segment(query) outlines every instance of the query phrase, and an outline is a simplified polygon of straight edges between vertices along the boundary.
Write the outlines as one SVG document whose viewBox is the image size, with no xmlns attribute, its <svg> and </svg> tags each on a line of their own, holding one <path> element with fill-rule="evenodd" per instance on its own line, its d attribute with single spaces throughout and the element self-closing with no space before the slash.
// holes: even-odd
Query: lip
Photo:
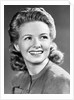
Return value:
<svg viewBox="0 0 74 100">
<path fill-rule="evenodd" d="M 39 55 L 43 53 L 43 50 L 39 50 L 37 51 L 38 50 L 33 50 L 28 52 L 32 55 Z"/>
</svg>

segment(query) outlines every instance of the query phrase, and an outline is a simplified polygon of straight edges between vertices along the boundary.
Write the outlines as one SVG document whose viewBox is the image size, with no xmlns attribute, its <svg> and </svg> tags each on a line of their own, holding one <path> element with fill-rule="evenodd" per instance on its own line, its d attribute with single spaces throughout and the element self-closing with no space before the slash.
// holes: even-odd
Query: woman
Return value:
<svg viewBox="0 0 74 100">
<path fill-rule="evenodd" d="M 15 94 L 69 94 L 70 92 L 70 83 L 69 74 L 63 69 L 59 66 L 63 61 L 63 54 L 62 52 L 58 50 L 57 46 L 53 41 L 56 37 L 56 33 L 55 24 L 53 19 L 51 15 L 48 13 L 42 8 L 27 8 L 22 11 L 16 13 L 13 17 L 10 23 L 9 30 L 9 34 L 11 43 L 10 48 L 10 58 L 11 66 L 13 70 L 19 71 L 15 76 L 13 80 L 12 81 L 12 93 Z"/>
</svg>

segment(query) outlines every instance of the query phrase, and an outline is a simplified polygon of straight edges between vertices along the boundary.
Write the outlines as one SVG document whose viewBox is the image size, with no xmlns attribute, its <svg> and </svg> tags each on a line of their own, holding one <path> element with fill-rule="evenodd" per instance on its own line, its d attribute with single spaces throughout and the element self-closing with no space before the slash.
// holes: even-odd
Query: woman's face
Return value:
<svg viewBox="0 0 74 100">
<path fill-rule="evenodd" d="M 32 63 L 39 63 L 43 62 L 47 57 L 48 59 L 48 56 L 50 52 L 50 42 L 51 44 L 50 34 L 49 36 L 50 32 L 49 27 L 43 22 L 39 21 L 35 21 L 33 22 L 29 22 L 25 24 L 22 25 L 19 30 L 19 36 L 20 34 L 19 38 L 17 46 L 16 45 L 17 51 L 18 49 L 21 53 L 25 61 Z"/>
</svg>

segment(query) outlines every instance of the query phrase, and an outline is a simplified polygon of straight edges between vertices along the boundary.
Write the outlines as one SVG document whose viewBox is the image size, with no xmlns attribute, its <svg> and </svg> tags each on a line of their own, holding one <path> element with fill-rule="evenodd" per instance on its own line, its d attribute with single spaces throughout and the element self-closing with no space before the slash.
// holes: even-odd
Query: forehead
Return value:
<svg viewBox="0 0 74 100">
<path fill-rule="evenodd" d="M 29 22 L 22 25 L 21 26 L 19 31 L 20 33 L 20 35 L 31 34 L 31 35 L 35 35 L 38 34 L 36 35 L 43 33 L 49 33 L 50 30 L 49 29 L 48 25 L 43 22 L 39 21 L 35 21 L 33 22 Z"/>
</svg>

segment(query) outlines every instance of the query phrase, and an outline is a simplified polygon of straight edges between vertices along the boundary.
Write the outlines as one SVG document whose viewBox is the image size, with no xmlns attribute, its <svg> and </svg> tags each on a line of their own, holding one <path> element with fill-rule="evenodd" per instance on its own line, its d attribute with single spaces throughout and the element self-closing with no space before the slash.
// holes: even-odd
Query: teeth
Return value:
<svg viewBox="0 0 74 100">
<path fill-rule="evenodd" d="M 29 52 L 32 54 L 41 54 L 43 52 L 40 51 L 36 51 L 38 52 Z"/>
</svg>

